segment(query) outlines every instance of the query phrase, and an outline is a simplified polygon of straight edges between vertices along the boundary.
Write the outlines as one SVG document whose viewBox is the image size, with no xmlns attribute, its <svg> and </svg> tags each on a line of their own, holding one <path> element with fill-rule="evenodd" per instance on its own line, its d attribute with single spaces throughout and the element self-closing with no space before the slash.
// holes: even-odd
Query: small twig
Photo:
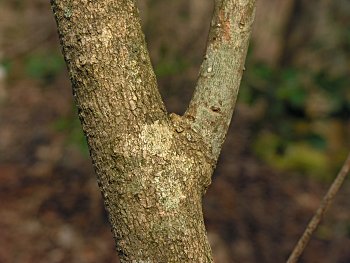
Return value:
<svg viewBox="0 0 350 263">
<path fill-rule="evenodd" d="M 332 203 L 337 193 L 344 181 L 350 169 L 350 154 L 349 154 L 339 173 L 329 189 L 327 193 L 324 197 L 318 209 L 313 217 L 309 223 L 302 236 L 299 240 L 297 244 L 294 248 L 293 251 L 287 261 L 287 263 L 296 263 L 298 259 L 304 250 L 310 240 L 311 236 L 315 231 L 323 218 L 326 212 Z"/>
</svg>

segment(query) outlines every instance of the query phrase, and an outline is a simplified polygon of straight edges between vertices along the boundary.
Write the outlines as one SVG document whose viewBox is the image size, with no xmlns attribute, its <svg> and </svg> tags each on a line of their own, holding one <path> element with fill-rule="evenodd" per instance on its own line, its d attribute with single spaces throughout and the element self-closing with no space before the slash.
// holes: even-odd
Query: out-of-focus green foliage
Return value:
<svg viewBox="0 0 350 263">
<path fill-rule="evenodd" d="M 76 114 L 71 114 L 73 115 L 67 118 L 63 117 L 56 120 L 52 125 L 53 129 L 60 132 L 64 132 L 64 134 L 67 134 L 66 143 L 70 145 L 72 145 L 76 147 L 86 156 L 88 156 L 89 152 L 87 143 L 85 137 L 81 128 L 81 125 L 79 120 Z"/>
<path fill-rule="evenodd" d="M 254 122 L 255 127 L 253 137 L 252 149 L 259 157 L 270 165 L 283 170 L 289 170 L 323 179 L 331 179 L 337 172 L 344 160 L 350 148 L 350 91 L 349 87 L 350 79 L 350 32 L 349 28 L 350 16 L 350 2 L 346 0 L 339 1 L 305 1 L 296 5 L 292 11 L 292 19 L 285 30 L 276 32 L 274 27 L 266 26 L 265 30 L 271 30 L 269 40 L 281 42 L 262 45 L 266 48 L 272 48 L 265 53 L 269 56 L 254 58 L 254 51 L 261 55 L 264 51 L 258 42 L 267 38 L 256 38 L 257 42 L 252 43 L 248 58 L 239 100 L 249 106 L 255 114 Z M 280 43 L 280 49 L 276 49 Z"/>
<path fill-rule="evenodd" d="M 10 60 L 6 59 L 5 59 L 0 62 L 1 66 L 7 73 L 11 70 L 12 64 Z"/>
<path fill-rule="evenodd" d="M 257 122 L 259 132 L 254 136 L 253 151 L 262 159 L 272 166 L 282 170 L 290 170 L 317 177 L 321 179 L 330 179 L 336 172 L 346 155 L 349 145 L 347 138 L 349 136 L 346 124 L 350 116 L 350 105 L 348 83 L 350 83 L 350 76 L 339 76 L 327 74 L 323 71 L 315 72 L 289 67 L 277 69 L 273 69 L 261 64 L 251 62 L 241 88 L 240 101 L 254 107 L 258 104 L 264 105 L 259 113 L 260 118 Z"/>
<path fill-rule="evenodd" d="M 56 52 L 48 52 L 42 53 L 29 53 L 25 59 L 25 70 L 26 74 L 32 78 L 43 80 L 49 82 L 54 78 L 56 74 L 62 70 L 65 66 L 64 59 L 63 61 L 62 55 Z"/>
<path fill-rule="evenodd" d="M 257 155 L 261 157 L 271 165 L 279 169 L 293 171 L 297 171 L 312 175 L 316 175 L 326 179 L 329 174 L 329 165 L 327 157 L 322 150 L 318 149 L 306 140 L 290 143 L 284 140 L 281 136 L 268 132 L 261 134 L 257 137 L 253 146 L 253 149 Z"/>
<path fill-rule="evenodd" d="M 169 59 L 165 58 L 164 58 L 159 62 L 156 64 L 155 69 L 155 73 L 157 77 L 161 77 L 173 75 L 178 74 L 182 72 L 187 68 L 189 64 L 183 57 L 179 56 L 179 57 Z"/>
</svg>

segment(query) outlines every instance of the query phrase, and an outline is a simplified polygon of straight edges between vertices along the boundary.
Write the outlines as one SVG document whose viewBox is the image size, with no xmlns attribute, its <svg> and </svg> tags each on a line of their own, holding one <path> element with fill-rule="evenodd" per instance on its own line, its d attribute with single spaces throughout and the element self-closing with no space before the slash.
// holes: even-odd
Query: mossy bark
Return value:
<svg viewBox="0 0 350 263">
<path fill-rule="evenodd" d="M 213 170 L 230 121 L 242 73 L 254 11 L 254 0 L 217 1 L 213 21 L 208 49 L 194 97 L 186 114 L 182 116 L 167 113 L 157 88 L 156 79 L 152 68 L 134 0 L 103 0 L 99 1 L 79 0 L 51 0 L 56 19 L 64 56 L 68 67 L 79 115 L 89 146 L 98 181 L 115 238 L 117 249 L 122 262 L 212 262 L 212 257 L 204 226 L 201 199 L 210 182 Z"/>
</svg>

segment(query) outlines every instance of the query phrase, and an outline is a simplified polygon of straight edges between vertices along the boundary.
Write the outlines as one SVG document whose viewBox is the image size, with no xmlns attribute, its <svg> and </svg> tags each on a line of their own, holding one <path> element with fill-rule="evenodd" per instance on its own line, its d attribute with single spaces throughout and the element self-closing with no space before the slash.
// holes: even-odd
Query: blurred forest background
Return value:
<svg viewBox="0 0 350 263">
<path fill-rule="evenodd" d="M 211 186 L 204 199 L 205 220 L 216 263 L 247 262 L 273 263 L 284 262 L 345 158 L 350 148 L 350 0 L 259 0 L 255 25 L 238 102 L 230 130 Z M 105 263 L 118 262 L 114 249 L 114 244 L 72 98 L 70 84 L 60 50 L 55 24 L 48 0 L 0 0 L 0 263 L 64 263 Z M 170 111 L 182 114 L 190 99 L 204 52 L 213 4 L 211 0 L 140 0 L 139 4 L 145 33 L 161 92 Z M 349 179 L 338 196 L 335 204 L 314 237 L 300 262 L 350 263 L 350 184 Z"/>
</svg>

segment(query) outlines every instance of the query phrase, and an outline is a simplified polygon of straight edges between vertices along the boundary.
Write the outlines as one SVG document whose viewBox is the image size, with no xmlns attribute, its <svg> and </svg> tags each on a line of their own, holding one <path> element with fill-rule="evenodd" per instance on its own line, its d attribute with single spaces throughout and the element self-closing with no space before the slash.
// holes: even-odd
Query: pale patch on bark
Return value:
<svg viewBox="0 0 350 263">
<path fill-rule="evenodd" d="M 158 120 L 153 123 L 144 125 L 139 136 L 143 146 L 143 151 L 150 155 L 154 155 L 165 159 L 168 164 L 163 167 L 165 169 L 156 173 L 154 179 L 154 185 L 159 203 L 163 208 L 167 212 L 175 211 L 186 197 L 184 189 L 184 182 L 187 178 L 186 177 L 193 167 L 194 160 L 186 155 L 180 155 L 175 152 L 176 147 L 173 134 L 174 132 L 170 127 L 165 124 L 161 124 Z M 172 156 L 171 160 L 168 156 Z"/>
<path fill-rule="evenodd" d="M 167 168 L 167 171 L 157 173 L 155 178 L 154 181 L 156 188 L 156 193 L 161 205 L 162 205 L 165 211 L 170 212 L 171 210 L 175 210 L 179 207 L 180 202 L 186 198 L 182 190 L 182 184 L 171 175 L 173 174 L 167 174 L 168 170 Z"/>
<path fill-rule="evenodd" d="M 171 163 L 165 170 L 160 172 L 156 174 L 154 181 L 156 188 L 156 193 L 159 199 L 160 203 L 167 212 L 176 211 L 182 201 L 186 199 L 186 190 L 184 190 L 189 173 L 193 167 L 194 162 L 193 158 L 187 157 L 186 155 L 182 156 L 176 155 L 174 154 Z M 175 173 L 176 170 L 179 173 Z"/>
<path fill-rule="evenodd" d="M 239 5 L 244 6 L 248 4 L 249 4 L 250 0 L 239 0 Z"/>
<path fill-rule="evenodd" d="M 100 40 L 106 48 L 107 47 L 111 46 L 111 41 L 113 38 L 112 32 L 110 28 L 106 26 L 102 30 L 102 32 L 100 36 Z"/>
<path fill-rule="evenodd" d="M 167 125 L 160 124 L 159 121 L 155 121 L 155 122 L 149 125 L 149 124 L 144 125 L 140 134 L 140 138 L 144 146 L 143 149 L 152 155 L 156 155 L 160 157 L 164 157 L 168 155 L 169 151 L 171 148 L 173 141 L 173 133 Z"/>
</svg>

